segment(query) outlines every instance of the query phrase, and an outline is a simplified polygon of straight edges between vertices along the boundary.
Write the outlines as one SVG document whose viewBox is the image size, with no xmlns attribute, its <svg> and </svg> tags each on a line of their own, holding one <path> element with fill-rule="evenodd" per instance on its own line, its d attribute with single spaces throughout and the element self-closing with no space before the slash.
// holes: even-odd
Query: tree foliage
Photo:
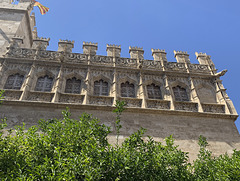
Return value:
<svg viewBox="0 0 240 181">
<path fill-rule="evenodd" d="M 3 96 L 4 93 L 4 90 L 0 90 L 0 104 L 1 104 L 4 98 L 4 94 Z"/>
<path fill-rule="evenodd" d="M 172 136 L 165 139 L 165 144 L 154 141 L 151 136 L 145 141 L 143 137 L 145 131 L 143 128 L 133 134 L 120 145 L 111 145 L 108 141 L 107 137 L 111 132 L 110 128 L 99 122 L 100 121 L 88 114 L 83 114 L 77 119 L 71 119 L 69 110 L 64 110 L 62 119 L 41 120 L 38 126 L 33 126 L 29 129 L 25 130 L 24 125 L 15 127 L 15 131 L 9 130 L 7 137 L 0 135 L 0 176 L 1 180 L 92 180 L 104 180 L 108 181 L 115 180 L 155 180 L 172 180 L 240 180 L 240 152 L 235 150 L 232 156 L 224 155 L 216 158 L 211 156 L 211 152 L 206 149 L 207 143 L 206 139 L 202 135 L 199 139 L 200 151 L 197 159 L 192 163 L 188 163 L 188 154 L 182 151 L 175 146 Z M 118 102 L 115 112 L 117 113 L 116 128 L 121 130 L 120 117 L 124 108 L 124 103 Z M 1 129 L 6 128 L 6 120 L 2 120 Z"/>
</svg>

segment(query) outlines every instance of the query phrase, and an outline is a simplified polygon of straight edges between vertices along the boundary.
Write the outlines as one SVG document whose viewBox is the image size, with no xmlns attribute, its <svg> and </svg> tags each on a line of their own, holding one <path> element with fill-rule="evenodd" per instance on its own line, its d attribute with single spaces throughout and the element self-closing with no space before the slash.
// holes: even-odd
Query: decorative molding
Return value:
<svg viewBox="0 0 240 181">
<path fill-rule="evenodd" d="M 19 100 L 23 91 L 17 90 L 12 90 L 8 89 L 10 90 L 4 90 L 4 100 Z"/>
<path fill-rule="evenodd" d="M 202 107 L 204 112 L 215 113 L 225 113 L 225 105 L 217 104 L 206 104 L 202 103 Z"/>
<path fill-rule="evenodd" d="M 156 109 L 164 109 L 169 110 L 170 108 L 170 101 L 162 100 L 152 99 L 148 99 L 147 102 L 147 108 Z"/>
<path fill-rule="evenodd" d="M 190 102 L 180 102 L 176 101 L 174 102 L 175 110 L 187 111 L 194 112 L 198 112 L 198 103 Z"/>
<path fill-rule="evenodd" d="M 84 95 L 76 94 L 61 93 L 60 95 L 59 102 L 64 103 L 70 103 L 81 104 L 83 103 Z"/>
<path fill-rule="evenodd" d="M 54 95 L 54 93 L 48 92 L 42 92 L 33 91 L 29 92 L 29 93 L 27 97 L 27 100 L 31 101 L 46 102 L 51 102 Z"/>
<path fill-rule="evenodd" d="M 100 105 L 111 106 L 113 105 L 113 101 L 114 97 L 102 96 L 89 96 L 89 104 Z"/>
<path fill-rule="evenodd" d="M 124 101 L 125 102 L 127 107 L 141 107 L 142 103 L 142 99 L 134 98 L 124 97 L 122 97 L 117 100 Z"/>
</svg>

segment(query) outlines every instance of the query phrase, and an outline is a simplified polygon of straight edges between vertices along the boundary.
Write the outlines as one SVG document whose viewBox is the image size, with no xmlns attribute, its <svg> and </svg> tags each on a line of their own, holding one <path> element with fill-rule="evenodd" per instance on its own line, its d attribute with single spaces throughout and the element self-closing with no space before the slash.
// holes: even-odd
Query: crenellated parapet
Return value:
<svg viewBox="0 0 240 181">
<path fill-rule="evenodd" d="M 112 44 L 107 44 L 107 50 L 106 48 L 107 54 L 107 56 L 114 57 L 120 57 L 121 55 L 121 46 L 119 45 L 114 45 L 116 44 L 110 45 Z"/>
<path fill-rule="evenodd" d="M 133 47 L 129 46 L 129 50 L 130 56 L 132 59 L 141 59 L 139 60 L 144 59 L 144 55 L 143 57 L 144 54 L 144 51 L 142 47 L 141 48 L 139 47 Z"/>
<path fill-rule="evenodd" d="M 45 50 L 46 50 L 49 44 L 50 38 L 37 37 L 33 39 L 32 49 Z"/>
<path fill-rule="evenodd" d="M 189 59 L 189 53 L 182 51 L 174 51 L 177 62 L 169 62 L 167 59 L 165 50 L 159 49 L 151 49 L 153 58 L 153 60 L 146 60 L 143 56 L 144 52 L 143 48 L 129 46 L 130 58 L 121 57 L 121 45 L 115 45 L 107 44 L 106 48 L 107 56 L 97 55 L 98 45 L 97 43 L 87 42 L 83 42 L 83 54 L 77 53 L 73 53 L 72 50 L 74 47 L 74 41 L 66 40 L 59 40 L 58 45 L 58 51 L 52 51 L 46 50 L 49 43 L 50 38 L 43 38 L 35 37 L 31 48 L 22 48 L 23 36 L 17 36 L 13 38 L 8 52 L 5 56 L 18 58 L 35 57 L 35 59 L 40 60 L 52 61 L 55 62 L 60 60 L 67 63 L 82 64 L 87 64 L 90 59 L 90 64 L 97 65 L 111 66 L 135 68 L 146 69 L 159 70 L 163 70 L 172 72 L 176 72 L 187 73 L 187 72 L 196 74 L 197 73 L 208 75 L 218 75 L 211 59 L 207 54 L 203 53 L 196 53 L 197 58 L 200 64 L 192 64 Z M 36 29 L 34 30 L 35 33 L 37 37 Z M 36 57 L 36 50 L 38 50 Z"/>
<path fill-rule="evenodd" d="M 62 40 L 60 39 L 58 43 L 58 51 L 64 51 L 62 52 L 72 53 L 72 49 L 74 48 L 74 41 L 68 40 Z"/>
<path fill-rule="evenodd" d="M 153 58 L 154 58 L 154 61 L 158 61 L 167 62 L 166 54 L 168 54 L 164 51 L 166 50 L 158 49 L 151 49 Z"/>
<path fill-rule="evenodd" d="M 174 50 L 175 57 L 178 63 L 190 63 L 189 56 L 189 54 L 185 51 L 176 51 Z"/>
</svg>

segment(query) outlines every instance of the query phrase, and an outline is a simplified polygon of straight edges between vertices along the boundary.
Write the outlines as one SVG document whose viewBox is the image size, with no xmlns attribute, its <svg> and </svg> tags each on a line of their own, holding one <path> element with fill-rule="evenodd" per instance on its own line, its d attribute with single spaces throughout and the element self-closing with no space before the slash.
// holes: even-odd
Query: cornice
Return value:
<svg viewBox="0 0 240 181">
<path fill-rule="evenodd" d="M 114 106 L 94 105 L 86 105 L 70 103 L 52 103 L 42 102 L 22 101 L 15 101 L 5 100 L 2 105 L 2 106 L 6 105 L 7 106 L 18 106 L 31 107 L 35 106 L 42 107 L 49 107 L 53 108 L 64 109 L 69 106 L 70 109 L 91 110 L 95 110 L 108 111 L 112 112 L 115 108 Z M 229 119 L 235 122 L 238 117 L 238 115 L 234 115 L 217 113 L 213 113 L 195 112 L 180 111 L 172 110 L 163 110 L 144 108 L 134 108 L 128 107 L 130 108 L 126 108 L 125 112 L 137 114 L 159 114 L 170 115 L 196 117 L 214 118 Z"/>
</svg>

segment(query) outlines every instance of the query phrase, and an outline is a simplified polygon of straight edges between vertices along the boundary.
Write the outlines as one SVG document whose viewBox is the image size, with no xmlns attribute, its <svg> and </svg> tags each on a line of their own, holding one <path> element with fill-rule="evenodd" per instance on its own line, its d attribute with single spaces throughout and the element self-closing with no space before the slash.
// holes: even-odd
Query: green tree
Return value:
<svg viewBox="0 0 240 181">
<path fill-rule="evenodd" d="M 1 104 L 4 98 L 3 93 L 4 95 L 4 90 L 0 90 L 0 104 Z"/>
<path fill-rule="evenodd" d="M 202 135 L 199 139 L 200 151 L 197 159 L 192 164 L 188 162 L 188 154 L 182 151 L 175 146 L 172 136 L 165 139 L 165 144 L 154 141 L 152 137 L 145 138 L 145 129 L 141 129 L 124 140 L 122 144 L 111 145 L 108 141 L 108 135 L 111 133 L 110 128 L 99 122 L 99 120 L 88 114 L 83 114 L 77 119 L 71 119 L 71 115 L 68 109 L 63 112 L 63 119 L 41 120 L 38 126 L 34 126 L 25 131 L 24 125 L 15 127 L 14 134 L 9 130 L 7 136 L 0 135 L 0 180 L 95 180 L 108 181 L 115 180 L 137 180 L 141 181 L 148 180 L 152 181 L 179 180 L 240 180 L 240 152 L 235 150 L 232 156 L 222 155 L 219 157 L 212 157 L 211 152 L 206 149 L 207 145 L 206 139 Z M 116 121 L 117 135 L 121 127 L 121 115 L 124 108 L 124 103 L 117 101 L 116 110 L 117 116 Z M 0 125 L 0 130 L 4 129 L 6 125 L 4 121 Z"/>
</svg>

